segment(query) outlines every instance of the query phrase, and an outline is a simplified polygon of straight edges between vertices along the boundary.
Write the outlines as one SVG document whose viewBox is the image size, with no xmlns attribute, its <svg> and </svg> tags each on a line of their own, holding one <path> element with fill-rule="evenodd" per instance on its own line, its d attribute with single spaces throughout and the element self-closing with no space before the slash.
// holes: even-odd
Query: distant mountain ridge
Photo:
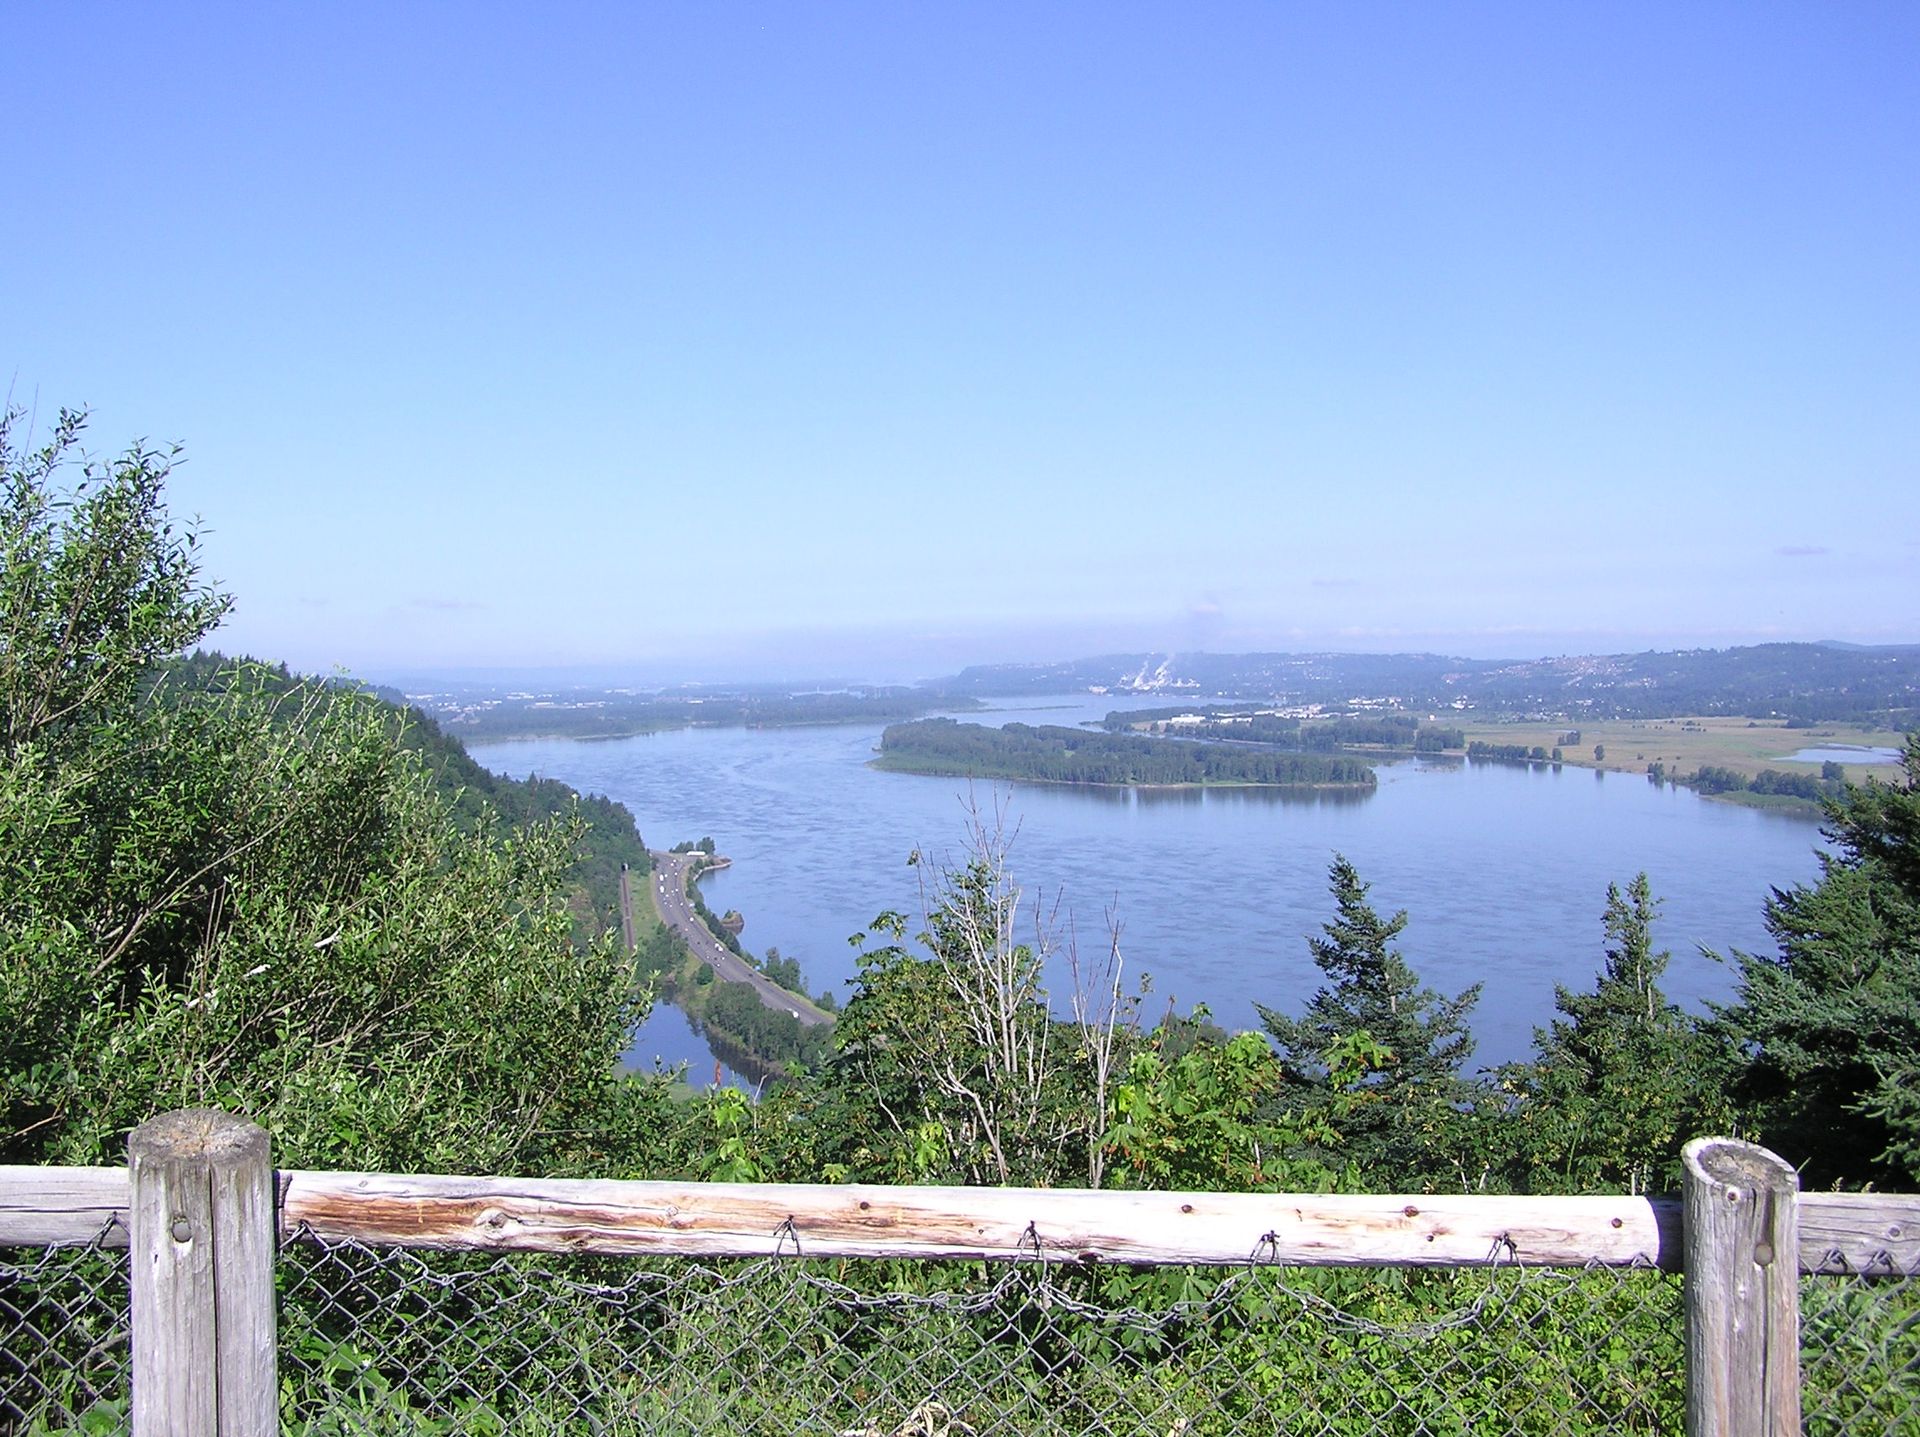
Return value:
<svg viewBox="0 0 1920 1437">
<path fill-rule="evenodd" d="M 1209 654 L 1145 653 L 1106 655 L 1057 663 L 974 666 L 928 687 L 960 696 L 1015 695 L 1081 690 L 1338 705 L 1393 702 L 1411 708 L 1463 708 L 1580 713 L 1603 717 L 1648 717 L 1687 714 L 1821 719 L 1910 718 L 1920 710 L 1920 645 L 1859 646 L 1830 643 L 1776 643 L 1734 648 L 1552 657 L 1529 660 L 1481 660 L 1425 653 L 1384 654 L 1290 653 Z"/>
</svg>

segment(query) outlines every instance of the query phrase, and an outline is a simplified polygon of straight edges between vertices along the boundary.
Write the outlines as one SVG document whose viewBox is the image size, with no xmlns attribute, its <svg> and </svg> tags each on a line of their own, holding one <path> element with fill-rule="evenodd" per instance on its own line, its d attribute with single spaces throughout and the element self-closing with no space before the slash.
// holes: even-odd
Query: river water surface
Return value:
<svg viewBox="0 0 1920 1437">
<path fill-rule="evenodd" d="M 1616 772 L 1405 760 L 1378 765 L 1379 787 L 1367 794 L 1237 790 L 1124 791 L 1032 785 L 974 785 L 972 800 L 1017 825 L 1011 864 L 1032 908 L 1055 903 L 1092 957 L 1104 950 L 1109 912 L 1118 919 L 1129 976 L 1152 975 L 1150 1015 L 1203 1002 L 1230 1029 L 1257 1025 L 1256 1003 L 1296 1013 L 1321 983 L 1305 942 L 1333 913 L 1325 873 L 1336 851 L 1353 860 L 1382 912 L 1409 911 L 1400 947 L 1426 984 L 1450 993 L 1479 982 L 1476 1065 L 1525 1056 L 1534 1027 L 1552 1017 L 1555 984 L 1589 987 L 1602 959 L 1605 888 L 1645 870 L 1663 906 L 1655 942 L 1674 953 L 1665 986 L 1690 1008 L 1729 993 L 1732 971 L 1700 950 L 1768 947 L 1761 906 L 1770 888 L 1814 879 L 1819 828 L 1807 820 L 1728 805 Z M 871 770 L 880 725 L 784 729 L 699 728 L 616 740 L 538 740 L 473 746 L 476 761 L 515 778 L 539 773 L 626 803 L 652 847 L 710 835 L 735 865 L 702 882 L 710 906 L 744 913 L 746 947 L 800 959 L 812 990 L 843 988 L 856 966 L 848 939 L 884 909 L 916 910 L 918 874 L 908 854 L 960 857 L 965 831 L 968 782 Z M 1075 723 L 1128 705 L 1108 696 L 1073 695 L 958 717 L 984 722 Z M 691 1061 L 699 1078 L 713 1062 L 677 1013 L 662 1011 L 637 1035 L 634 1060 Z"/>
</svg>

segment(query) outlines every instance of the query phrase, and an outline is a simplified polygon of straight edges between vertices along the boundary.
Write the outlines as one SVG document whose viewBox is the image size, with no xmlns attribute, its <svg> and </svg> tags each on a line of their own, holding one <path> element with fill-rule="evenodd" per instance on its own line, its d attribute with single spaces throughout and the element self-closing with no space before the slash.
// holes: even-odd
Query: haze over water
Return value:
<svg viewBox="0 0 1920 1437">
<path fill-rule="evenodd" d="M 1322 981 L 1305 942 L 1333 914 L 1325 873 L 1335 851 L 1354 861 L 1382 912 L 1410 911 L 1399 945 L 1427 985 L 1449 993 L 1484 982 L 1475 1020 L 1478 1065 L 1525 1056 L 1535 1027 L 1551 1018 L 1555 983 L 1588 988 L 1602 960 L 1604 891 L 1644 868 L 1664 906 L 1654 939 L 1673 953 L 1666 990 L 1692 1009 L 1730 992 L 1731 971 L 1698 950 L 1769 947 L 1761 906 L 1770 888 L 1813 879 L 1820 836 L 1815 823 L 1709 801 L 1629 775 L 1405 760 L 1378 766 L 1379 787 L 1368 796 L 1259 790 L 1123 791 L 1031 785 L 973 786 L 983 809 L 999 800 L 1017 830 L 1011 864 L 1032 908 L 1059 898 L 1089 958 L 1103 950 L 1109 906 L 1120 921 L 1128 975 L 1152 974 L 1149 1017 L 1202 1002 L 1229 1029 L 1257 1026 L 1256 1002 L 1296 1013 Z M 625 802 L 654 848 L 710 834 L 736 865 L 702 883 L 710 905 L 744 913 L 746 947 L 800 959 L 813 991 L 841 986 L 856 970 L 848 938 L 886 907 L 917 913 L 919 871 L 906 864 L 910 852 L 960 857 L 968 782 L 870 770 L 879 725 L 786 729 L 694 729 L 606 741 L 538 740 L 473 746 L 479 763 L 517 777 L 536 772 Z M 974 722 L 1075 723 L 1127 704 L 1107 696 L 1014 701 Z M 1065 967 L 1055 965 L 1053 992 L 1064 995 Z"/>
</svg>

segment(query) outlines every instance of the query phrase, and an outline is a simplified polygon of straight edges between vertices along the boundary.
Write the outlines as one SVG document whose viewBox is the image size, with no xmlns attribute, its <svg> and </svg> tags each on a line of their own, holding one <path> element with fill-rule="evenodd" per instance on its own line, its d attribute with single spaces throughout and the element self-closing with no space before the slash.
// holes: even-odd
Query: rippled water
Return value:
<svg viewBox="0 0 1920 1437">
<path fill-rule="evenodd" d="M 1673 951 L 1668 991 L 1691 1006 L 1729 992 L 1730 971 L 1697 950 L 1766 947 L 1761 905 L 1769 889 L 1814 878 L 1818 826 L 1801 819 L 1713 802 L 1631 776 L 1576 769 L 1406 760 L 1382 765 L 1372 794 L 1293 794 L 1266 790 L 1116 791 L 1036 786 L 977 787 L 974 798 L 988 807 L 998 798 L 1019 830 L 1012 849 L 1015 872 L 1036 903 L 1060 900 L 1085 948 L 1102 949 L 1109 910 L 1119 918 L 1129 973 L 1153 975 L 1153 1011 L 1203 1002 L 1230 1028 L 1257 1024 L 1256 1002 L 1296 1012 L 1320 983 L 1305 942 L 1331 914 L 1325 871 L 1336 850 L 1355 862 L 1380 909 L 1410 911 L 1401 947 L 1427 984 L 1448 991 L 1485 983 L 1475 1022 L 1481 1064 L 1525 1055 L 1534 1026 L 1550 1018 L 1555 982 L 1585 988 L 1601 962 L 1604 890 L 1644 869 L 1665 905 L 1655 940 Z M 838 986 L 855 971 L 848 938 L 886 907 L 913 911 L 918 892 L 908 853 L 956 854 L 964 836 L 966 781 L 883 773 L 868 768 L 879 726 L 803 729 L 704 729 L 606 741 L 545 740 L 475 746 L 474 758 L 500 773 L 544 774 L 625 802 L 653 847 L 710 834 L 735 865 L 704 882 L 710 904 L 746 915 L 745 944 L 800 959 L 813 989 Z M 1114 698 L 1078 696 L 1005 708 L 981 720 L 1068 724 L 1124 705 Z"/>
</svg>

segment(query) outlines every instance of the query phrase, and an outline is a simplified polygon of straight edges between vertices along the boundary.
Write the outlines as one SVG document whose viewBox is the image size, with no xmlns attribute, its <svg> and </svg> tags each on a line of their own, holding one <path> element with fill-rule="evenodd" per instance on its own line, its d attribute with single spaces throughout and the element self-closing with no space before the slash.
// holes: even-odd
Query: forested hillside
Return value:
<svg viewBox="0 0 1920 1437">
<path fill-rule="evenodd" d="M 752 1103 L 730 1091 L 674 1103 L 661 1082 L 621 1075 L 617 1058 L 643 1007 L 634 960 L 606 936 L 576 943 L 568 909 L 590 816 L 554 790 L 488 781 L 445 739 L 372 697 L 246 665 L 168 664 L 204 642 L 230 603 L 200 576 L 195 536 L 166 517 L 167 457 L 138 448 L 111 462 L 76 463 L 80 421 L 69 415 L 41 451 L 20 451 L 0 427 L 0 543 L 0 1162 L 116 1162 L 128 1129 L 162 1109 L 212 1102 L 259 1118 L 286 1166 L 747 1178 L 1271 1189 L 1565 1191 L 1667 1188 L 1686 1136 L 1733 1129 L 1771 1143 L 1817 1184 L 1920 1185 L 1920 736 L 1910 738 L 1896 783 L 1843 787 L 1828 812 L 1836 849 L 1816 884 L 1778 892 L 1768 906 L 1771 951 L 1728 955 L 1738 977 L 1733 1002 L 1705 1016 L 1680 1011 L 1662 992 L 1657 895 L 1631 873 L 1595 901 L 1589 984 L 1566 988 L 1529 1061 L 1477 1072 L 1468 1023 L 1482 992 L 1434 993 L 1418 976 L 1417 919 L 1378 903 L 1354 865 L 1330 853 L 1328 919 L 1307 941 L 1323 978 L 1316 992 L 1273 992 L 1262 1033 L 1222 1034 L 1200 1013 L 1159 1017 L 1120 979 L 1118 940 L 1077 954 L 1073 992 L 1047 991 L 1048 959 L 1077 940 L 1031 918 L 997 835 L 981 829 L 957 867 L 925 870 L 925 909 L 876 919 L 826 1059 Z"/>
<path fill-rule="evenodd" d="M 251 687 L 284 703 L 291 694 L 313 692 L 324 695 L 352 693 L 358 702 L 370 700 L 382 707 L 388 730 L 404 750 L 419 756 L 442 798 L 465 826 L 476 826 L 491 816 L 516 827 L 577 815 L 584 823 L 568 875 L 574 890 L 569 901 L 581 942 L 619 930 L 618 879 L 623 864 L 639 875 L 649 871 L 651 859 L 629 809 L 602 795 L 582 795 L 565 783 L 537 776 L 522 781 L 494 773 L 475 762 L 458 740 L 447 735 L 433 718 L 407 705 L 398 691 L 331 680 L 319 684 L 293 676 L 285 667 L 198 649 L 193 654 L 158 665 L 148 691 L 149 701 L 165 703 L 229 692 L 237 686 Z"/>
<path fill-rule="evenodd" d="M 1727 715 L 1910 724 L 1920 712 L 1920 647 L 1777 643 L 1732 648 L 1485 661 L 1429 654 L 1126 654 L 1041 665 L 988 665 L 971 668 L 932 687 L 954 695 L 1054 693 L 1087 689 L 1117 693 L 1159 693 L 1340 706 L 1362 699 L 1420 709 L 1459 707 L 1506 712 L 1549 712 L 1605 719 Z"/>
<path fill-rule="evenodd" d="M 0 1161 L 113 1161 L 131 1127 L 164 1109 L 209 1102 L 258 1116 L 290 1159 L 327 1165 L 470 1170 L 604 1171 L 657 1093 L 616 1078 L 626 1033 L 643 1010 L 627 957 L 609 940 L 575 943 L 567 903 L 585 822 L 576 812 L 515 827 L 491 810 L 463 816 L 443 792 L 425 751 L 401 743 L 394 709 L 369 697 L 243 665 L 216 683 L 164 683 L 163 665 L 202 643 L 232 602 L 201 578 L 195 531 L 168 519 L 163 499 L 169 456 L 138 447 L 111 461 L 79 460 L 81 417 L 65 413 L 42 449 L 16 449 L 13 419 L 0 427 L 0 544 Z"/>
<path fill-rule="evenodd" d="M 606 738 L 698 726 L 791 727 L 889 722 L 918 716 L 936 708 L 974 708 L 979 701 L 896 687 L 865 687 L 827 692 L 717 691 L 698 694 L 639 695 L 604 689 L 514 695 L 446 693 L 422 699 L 447 730 L 467 742 L 532 737 Z"/>
</svg>

